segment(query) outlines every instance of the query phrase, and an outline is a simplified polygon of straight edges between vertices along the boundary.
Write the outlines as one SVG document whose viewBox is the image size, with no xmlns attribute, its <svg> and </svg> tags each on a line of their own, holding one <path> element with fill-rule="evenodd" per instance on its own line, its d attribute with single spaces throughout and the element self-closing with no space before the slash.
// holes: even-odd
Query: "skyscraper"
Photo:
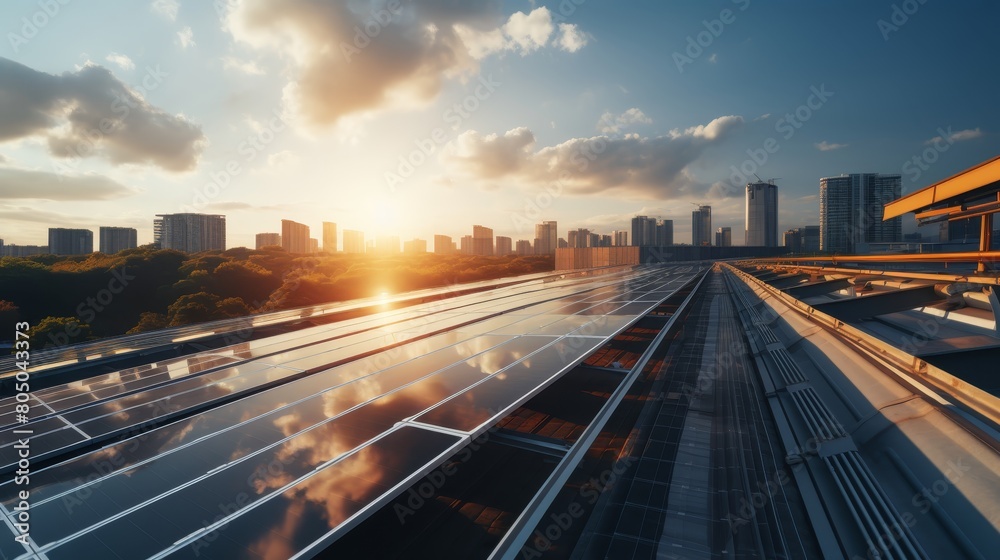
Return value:
<svg viewBox="0 0 1000 560">
<path fill-rule="evenodd" d="M 453 242 L 451 236 L 441 235 L 434 235 L 434 253 L 439 254 L 448 254 L 453 252 Z"/>
<path fill-rule="evenodd" d="M 732 246 L 732 238 L 731 227 L 726 226 L 717 228 L 715 235 L 715 246 L 728 247 Z"/>
<path fill-rule="evenodd" d="M 710 246 L 712 242 L 711 206 L 701 205 L 696 211 L 692 212 L 692 245 L 699 246 Z"/>
<path fill-rule="evenodd" d="M 255 238 L 256 244 L 256 249 L 261 249 L 268 246 L 281 246 L 281 234 L 277 233 L 258 233 Z"/>
<path fill-rule="evenodd" d="M 399 236 L 393 236 L 390 235 L 386 236 L 380 236 L 376 238 L 376 253 L 382 255 L 395 255 L 400 253 L 400 240 Z"/>
<path fill-rule="evenodd" d="M 656 223 L 656 240 L 655 245 L 661 247 L 669 246 L 674 244 L 674 237 L 673 220 L 661 220 Z"/>
<path fill-rule="evenodd" d="M 510 255 L 513 251 L 512 244 L 512 240 L 510 237 L 502 236 L 496 236 L 496 256 L 505 256 Z"/>
<path fill-rule="evenodd" d="M 420 239 L 414 239 L 403 243 L 403 252 L 407 254 L 422 254 L 427 252 L 427 244 L 426 240 Z"/>
<path fill-rule="evenodd" d="M 493 230 L 490 228 L 478 225 L 474 225 L 472 239 L 472 254 L 480 256 L 492 256 L 494 247 Z"/>
<path fill-rule="evenodd" d="M 336 223 L 330 222 L 322 222 L 323 234 L 323 239 L 322 248 L 325 252 L 332 253 L 337 252 L 337 227 Z"/>
<path fill-rule="evenodd" d="M 847 174 L 835 177 L 821 178 L 820 183 L 820 250 L 827 252 L 854 253 L 859 243 L 897 242 L 902 240 L 902 218 L 881 221 L 885 204 L 901 196 L 901 175 L 883 175 L 875 173 L 861 174 Z"/>
<path fill-rule="evenodd" d="M 777 186 L 772 182 L 755 182 L 746 184 L 745 223 L 745 245 L 751 246 L 778 247 L 778 195 Z"/>
<path fill-rule="evenodd" d="M 519 256 L 525 256 L 533 254 L 533 250 L 531 242 L 527 240 L 518 240 L 516 243 L 516 254 Z"/>
<path fill-rule="evenodd" d="M 306 225 L 290 220 L 281 220 L 282 230 L 281 236 L 283 249 L 289 253 L 309 253 L 311 248 L 310 245 L 310 228 Z"/>
<path fill-rule="evenodd" d="M 83 255 L 93 253 L 93 231 L 85 229 L 49 228 L 48 233 L 49 244 L 48 245 L 50 253 L 56 255 Z"/>
<path fill-rule="evenodd" d="M 345 253 L 358 254 L 364 254 L 366 250 L 365 238 L 363 232 L 355 230 L 343 230 L 343 249 Z"/>
<path fill-rule="evenodd" d="M 790 253 L 794 254 L 803 252 L 803 246 L 801 233 L 801 229 L 796 228 L 787 230 L 783 233 L 783 246 L 787 248 Z"/>
<path fill-rule="evenodd" d="M 190 213 L 158 215 L 154 223 L 154 240 L 161 249 L 172 249 L 189 253 L 193 253 L 205 251 L 224 251 L 226 247 L 226 217 L 222 215 L 213 215 Z"/>
<path fill-rule="evenodd" d="M 544 221 L 540 224 L 536 224 L 535 229 L 535 252 L 539 254 L 548 254 L 555 253 L 558 238 L 557 225 L 557 221 Z"/>
<path fill-rule="evenodd" d="M 645 216 L 634 216 L 631 222 L 631 237 L 633 246 L 655 246 L 659 244 L 657 226 L 657 219 Z M 671 238 L 672 236 L 672 221 L 671 223 Z"/>
<path fill-rule="evenodd" d="M 113 254 L 128 249 L 137 248 L 137 231 L 135 228 L 119 227 L 109 227 L 103 226 L 99 228 L 99 242 L 100 252 L 107 254 Z"/>
<path fill-rule="evenodd" d="M 612 242 L 613 246 L 628 246 L 628 232 L 623 230 L 615 230 L 612 234 Z"/>
</svg>

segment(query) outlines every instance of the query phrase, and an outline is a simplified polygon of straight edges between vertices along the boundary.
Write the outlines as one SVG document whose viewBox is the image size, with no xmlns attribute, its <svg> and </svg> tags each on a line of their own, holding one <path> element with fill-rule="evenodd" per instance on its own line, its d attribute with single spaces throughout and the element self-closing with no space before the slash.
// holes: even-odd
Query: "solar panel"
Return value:
<svg viewBox="0 0 1000 560">
<path fill-rule="evenodd" d="M 66 461 L 32 473 L 33 539 L 48 558 L 136 556 L 213 557 L 268 555 L 291 556 L 331 541 L 489 426 L 545 388 L 668 295 L 678 273 L 669 269 L 643 269 L 602 275 L 583 275 L 425 304 L 398 313 L 305 329 L 303 337 L 284 335 L 119 372 L 52 390 L 48 396 L 62 415 L 36 420 L 35 425 L 49 431 L 32 440 L 33 457 L 66 455 Z M 141 427 L 154 430 L 75 457 L 68 450 L 92 437 L 124 433 Z M 8 513 L 17 489 L 9 482 L 0 485 L 0 500 Z M 204 409 L 202 413 L 164 424 L 174 413 Z M 9 448 L 0 448 L 0 462 L 9 462 Z M 204 372 L 191 371 L 209 363 L 218 369 Z M 230 365 L 226 358 L 255 359 Z"/>
</svg>

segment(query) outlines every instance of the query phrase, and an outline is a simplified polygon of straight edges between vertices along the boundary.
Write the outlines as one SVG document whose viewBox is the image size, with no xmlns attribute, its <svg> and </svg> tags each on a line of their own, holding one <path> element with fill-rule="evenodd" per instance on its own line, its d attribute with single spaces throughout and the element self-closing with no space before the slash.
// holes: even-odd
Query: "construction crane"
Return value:
<svg viewBox="0 0 1000 560">
<path fill-rule="evenodd" d="M 758 180 L 758 182 L 771 184 L 773 185 L 776 180 L 783 179 L 781 178 L 771 178 L 766 181 L 765 181 L 758 176 L 755 172 L 754 175 Z"/>
</svg>

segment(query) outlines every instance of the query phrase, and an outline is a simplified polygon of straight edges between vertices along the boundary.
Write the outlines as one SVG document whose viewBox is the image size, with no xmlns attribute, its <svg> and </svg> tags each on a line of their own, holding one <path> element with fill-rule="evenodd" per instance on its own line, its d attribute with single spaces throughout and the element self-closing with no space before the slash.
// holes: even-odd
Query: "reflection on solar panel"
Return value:
<svg viewBox="0 0 1000 560">
<path fill-rule="evenodd" d="M 48 558 L 123 557 L 289 557 L 316 553 L 562 376 L 615 335 L 635 323 L 700 272 L 690 267 L 620 269 L 604 275 L 576 276 L 510 286 L 371 315 L 122 370 L 35 392 L 31 423 L 18 427 L 32 429 L 32 458 L 51 465 L 32 474 L 32 526 L 30 547 L 12 547 L 7 537 L 0 552 L 6 557 L 42 555 Z M 11 398 L 0 400 L 0 441 L 12 442 Z M 0 499 L 8 524 L 12 523 L 17 487 L 0 483 Z M 17 467 L 13 442 L 0 447 L 0 468 L 7 474 Z"/>
</svg>

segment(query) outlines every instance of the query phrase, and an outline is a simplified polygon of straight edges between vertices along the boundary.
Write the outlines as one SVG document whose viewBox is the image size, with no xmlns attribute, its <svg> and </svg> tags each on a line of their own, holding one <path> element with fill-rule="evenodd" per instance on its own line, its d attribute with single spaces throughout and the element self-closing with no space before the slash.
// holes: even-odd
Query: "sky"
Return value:
<svg viewBox="0 0 1000 560">
<path fill-rule="evenodd" d="M 323 220 L 366 233 L 432 240 L 435 233 L 459 238 L 479 223 L 515 240 L 533 238 L 533 223 L 556 219 L 561 237 L 572 227 L 610 234 L 638 214 L 674 220 L 675 242 L 690 242 L 691 211 L 697 203 L 713 206 L 713 227 L 730 226 L 739 245 L 744 227 L 743 185 L 755 174 L 779 185 L 779 230 L 819 223 L 818 179 L 849 172 L 901 173 L 904 193 L 929 185 L 997 155 L 1000 114 L 996 106 L 999 3 L 988 1 L 541 0 L 165 0 L 141 1 L 19 0 L 0 3 L 0 236 L 7 243 L 45 245 L 47 227 L 134 226 L 141 244 L 151 242 L 155 214 L 193 212 L 227 215 L 228 247 L 254 246 L 254 233 L 280 231 L 281 218 L 303 222 L 319 239 Z"/>
</svg>

